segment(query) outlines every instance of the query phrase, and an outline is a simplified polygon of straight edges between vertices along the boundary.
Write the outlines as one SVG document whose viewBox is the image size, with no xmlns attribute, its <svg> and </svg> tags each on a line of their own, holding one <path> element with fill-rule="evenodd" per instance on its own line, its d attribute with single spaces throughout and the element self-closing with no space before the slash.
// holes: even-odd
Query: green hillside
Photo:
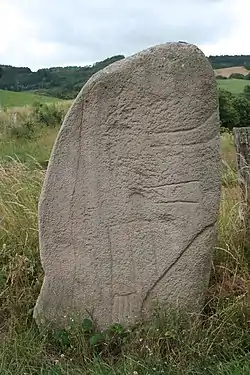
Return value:
<svg viewBox="0 0 250 375">
<path fill-rule="evenodd" d="M 4 90 L 0 90 L 0 106 L 3 107 L 20 107 L 28 105 L 32 105 L 34 102 L 38 101 L 42 103 L 58 102 L 60 99 L 48 96 L 36 95 L 38 94 L 23 92 L 17 92 Z"/>
<path fill-rule="evenodd" d="M 250 81 L 249 80 L 237 79 L 217 79 L 217 81 L 219 88 L 226 90 L 232 93 L 233 94 L 238 94 L 243 93 L 244 88 L 246 85 L 250 85 Z"/>
</svg>

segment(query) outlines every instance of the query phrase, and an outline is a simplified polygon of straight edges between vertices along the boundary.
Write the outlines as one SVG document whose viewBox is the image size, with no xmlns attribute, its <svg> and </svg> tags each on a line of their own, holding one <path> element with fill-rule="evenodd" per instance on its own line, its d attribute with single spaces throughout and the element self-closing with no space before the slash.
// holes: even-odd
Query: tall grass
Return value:
<svg viewBox="0 0 250 375">
<path fill-rule="evenodd" d="M 31 151 L 32 166 L 27 162 L 21 162 L 17 157 L 0 166 L 0 353 L 0 375 L 30 374 L 34 375 L 79 374 L 120 374 L 125 375 L 168 374 L 177 375 L 206 374 L 245 375 L 250 373 L 250 347 L 249 254 L 250 248 L 243 225 L 238 216 L 238 208 L 241 198 L 237 182 L 232 135 L 228 134 L 222 136 L 221 148 L 224 166 L 220 212 L 218 224 L 218 241 L 215 251 L 214 261 L 206 305 L 201 315 L 193 318 L 177 311 L 170 314 L 156 313 L 152 320 L 127 330 L 119 326 L 110 327 L 98 341 L 98 335 L 91 326 L 91 334 L 84 326 L 78 327 L 73 326 L 67 331 L 39 333 L 32 319 L 32 310 L 40 289 L 43 275 L 39 257 L 37 223 L 37 204 L 45 172 L 34 159 Z M 41 132 L 37 132 L 31 140 L 23 144 L 41 144 L 42 149 L 48 142 L 51 149 L 56 133 L 56 129 L 47 128 Z"/>
<path fill-rule="evenodd" d="M 37 201 L 43 178 L 43 173 L 40 169 L 30 170 L 24 165 L 14 160 L 11 164 L 6 167 L 0 167 L 0 215 L 1 219 L 0 234 L 0 284 L 1 288 L 0 299 L 0 314 L 2 323 L 12 317 L 18 319 L 24 314 L 25 316 L 34 304 L 35 292 L 39 287 L 39 283 L 38 279 L 41 274 L 41 269 L 38 258 L 37 223 Z"/>
<path fill-rule="evenodd" d="M 4 165 L 8 164 L 12 158 L 33 167 L 34 165 L 34 159 L 41 165 L 46 164 L 50 154 L 52 146 L 60 125 L 65 114 L 69 107 L 70 102 L 62 102 L 57 104 L 44 104 L 36 103 L 32 106 L 21 108 L 9 109 L 0 113 L 0 163 Z"/>
</svg>

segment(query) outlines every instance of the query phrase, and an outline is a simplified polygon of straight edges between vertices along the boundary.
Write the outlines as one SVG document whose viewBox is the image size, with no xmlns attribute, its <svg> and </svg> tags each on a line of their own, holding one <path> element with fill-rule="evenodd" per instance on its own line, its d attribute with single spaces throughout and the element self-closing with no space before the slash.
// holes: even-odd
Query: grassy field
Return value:
<svg viewBox="0 0 250 375">
<path fill-rule="evenodd" d="M 2 108 L 7 107 L 22 107 L 27 105 L 31 105 L 35 102 L 38 101 L 42 103 L 60 102 L 60 99 L 47 96 L 36 95 L 36 94 L 24 92 L 16 92 L 4 90 L 0 90 L 0 105 Z"/>
<path fill-rule="evenodd" d="M 68 107 L 42 107 L 39 113 L 25 109 L 21 112 L 18 123 L 13 124 L 11 112 L 5 113 L 4 118 L 0 116 L 0 314 L 0 375 L 147 375 L 159 374 L 180 375 L 250 375 L 250 302 L 249 298 L 250 286 L 249 270 L 250 266 L 250 243 L 245 226 L 238 218 L 238 210 L 241 199 L 236 177 L 233 138 L 231 134 L 224 134 L 221 138 L 221 153 L 223 161 L 223 167 L 220 214 L 218 224 L 218 237 L 206 305 L 201 315 L 194 318 L 179 313 L 156 315 L 150 322 L 139 325 L 131 330 L 125 330 L 120 327 L 114 327 L 106 332 L 101 342 L 97 342 L 95 330 L 89 334 L 85 326 L 77 327 L 73 326 L 65 331 L 39 333 L 32 319 L 32 310 L 40 289 L 43 276 L 39 258 L 37 227 L 37 203 L 45 173 L 44 168 L 57 133 L 60 121 L 56 122 L 65 112 Z M 46 112 L 48 118 L 44 121 Z"/>
<path fill-rule="evenodd" d="M 244 88 L 246 85 L 250 85 L 250 81 L 249 80 L 237 79 L 217 79 L 218 87 L 226 90 L 229 91 L 234 94 L 238 94 L 243 93 Z"/>
</svg>

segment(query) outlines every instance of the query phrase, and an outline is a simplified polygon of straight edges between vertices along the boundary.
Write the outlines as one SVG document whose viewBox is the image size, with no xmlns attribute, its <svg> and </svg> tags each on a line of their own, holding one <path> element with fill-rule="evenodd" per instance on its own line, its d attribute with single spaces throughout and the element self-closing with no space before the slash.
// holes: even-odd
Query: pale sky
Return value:
<svg viewBox="0 0 250 375">
<path fill-rule="evenodd" d="M 27 66 L 34 70 L 45 67 L 73 65 L 84 66 L 117 54 L 130 55 L 150 46 L 161 43 L 181 40 L 198 45 L 207 56 L 211 54 L 250 54 L 250 44 L 249 40 L 250 30 L 249 16 L 250 12 L 250 0 L 0 0 L 0 64 L 4 64 L 16 66 Z"/>
</svg>

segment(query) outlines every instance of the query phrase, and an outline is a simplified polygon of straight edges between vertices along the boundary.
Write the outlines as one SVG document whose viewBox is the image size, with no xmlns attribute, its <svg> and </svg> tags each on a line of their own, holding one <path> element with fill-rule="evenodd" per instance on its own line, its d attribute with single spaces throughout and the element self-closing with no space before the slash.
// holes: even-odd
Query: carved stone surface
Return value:
<svg viewBox="0 0 250 375">
<path fill-rule="evenodd" d="M 200 308 L 204 291 L 208 283 L 216 231 L 215 226 L 218 214 L 220 189 L 219 119 L 216 82 L 212 68 L 202 52 L 193 45 L 181 43 L 167 43 L 146 50 L 109 66 L 92 77 L 82 89 L 65 118 L 54 147 L 47 171 L 39 206 L 39 229 L 42 265 L 45 273 L 43 285 L 33 314 L 38 324 L 45 321 L 63 324 L 65 316 L 79 314 L 82 318 L 89 314 L 101 329 L 115 322 L 128 323 L 150 313 L 155 305 L 174 304 L 196 311 Z"/>
</svg>

